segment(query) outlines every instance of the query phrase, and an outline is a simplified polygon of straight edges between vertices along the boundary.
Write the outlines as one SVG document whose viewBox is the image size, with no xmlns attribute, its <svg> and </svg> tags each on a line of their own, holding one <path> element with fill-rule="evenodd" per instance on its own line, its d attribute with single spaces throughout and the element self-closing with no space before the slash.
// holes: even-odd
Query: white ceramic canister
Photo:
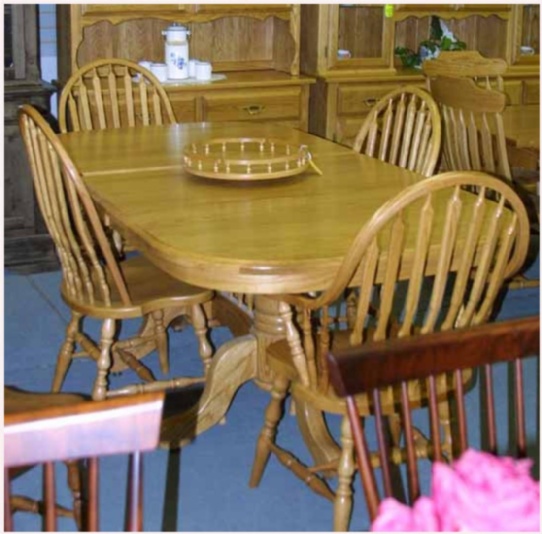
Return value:
<svg viewBox="0 0 542 534">
<path fill-rule="evenodd" d="M 168 78 L 175 80 L 186 79 L 188 76 L 188 69 L 189 53 L 188 36 L 190 33 L 186 27 L 174 23 L 161 33 L 166 38 L 165 45 L 165 60 L 168 70 Z"/>
</svg>

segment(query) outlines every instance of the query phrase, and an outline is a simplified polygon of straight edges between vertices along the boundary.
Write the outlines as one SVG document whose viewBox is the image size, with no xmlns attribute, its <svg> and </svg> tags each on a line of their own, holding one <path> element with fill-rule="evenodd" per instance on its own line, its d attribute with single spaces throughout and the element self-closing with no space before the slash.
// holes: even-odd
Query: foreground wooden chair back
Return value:
<svg viewBox="0 0 542 534">
<path fill-rule="evenodd" d="M 63 409 L 88 400 L 83 395 L 62 393 L 38 393 L 25 391 L 9 386 L 4 386 L 4 417 L 45 408 L 58 408 Z M 57 504 L 56 508 L 58 516 L 69 517 L 74 519 L 80 530 L 82 526 L 81 506 L 82 502 L 82 475 L 79 462 L 71 460 L 66 462 L 67 472 L 67 483 L 72 495 L 73 505 L 70 509 Z M 12 495 L 9 502 L 12 515 L 18 511 L 31 513 L 44 514 L 45 508 L 43 501 L 35 500 L 23 495 Z M 31 464 L 23 467 L 9 470 L 9 479 L 12 480 L 32 468 Z"/>
<path fill-rule="evenodd" d="M 394 460 L 400 452 L 390 447 L 384 437 L 386 433 L 382 416 L 381 390 L 389 386 L 397 387 L 401 412 L 402 430 L 405 442 L 409 499 L 411 503 L 420 496 L 417 437 L 412 420 L 412 407 L 408 392 L 408 382 L 414 379 L 423 379 L 427 383 L 428 403 L 424 408 L 426 412 L 431 444 L 429 458 L 436 461 L 449 461 L 466 450 L 469 444 L 467 420 L 479 422 L 471 413 L 467 419 L 463 391 L 462 370 L 478 368 L 479 387 L 486 393 L 481 396 L 482 414 L 479 427 L 488 452 L 497 453 L 497 427 L 507 427 L 507 403 L 501 398 L 499 404 L 503 406 L 499 413 L 495 399 L 493 376 L 495 364 L 510 361 L 514 384 L 510 391 L 513 407 L 516 456 L 526 457 L 527 447 L 522 358 L 540 354 L 540 317 L 533 317 L 484 325 L 451 332 L 442 332 L 410 338 L 379 342 L 328 354 L 328 361 L 332 383 L 338 395 L 346 399 L 356 450 L 362 488 L 366 497 L 371 520 L 376 517 L 380 497 L 373 468 L 378 464 L 382 477 L 385 497 L 393 497 L 391 476 Z M 448 373 L 454 384 L 453 397 L 457 415 L 452 455 L 442 449 L 438 423 L 437 380 L 440 373 Z M 368 422 L 362 428 L 355 396 L 362 393 L 366 394 L 372 399 L 375 415 L 375 432 L 378 444 L 378 454 L 371 454 L 367 444 Z"/>
<path fill-rule="evenodd" d="M 47 531 L 57 531 L 57 522 L 55 500 L 54 461 L 88 458 L 88 508 L 85 512 L 85 528 L 89 531 L 99 530 L 98 493 L 98 464 L 100 456 L 115 454 L 130 454 L 127 526 L 128 531 L 142 531 L 143 517 L 142 452 L 154 449 L 158 444 L 163 405 L 163 393 L 148 393 L 143 395 L 97 402 L 87 402 L 69 406 L 49 408 L 6 415 L 4 421 L 4 475 L 5 479 L 4 498 L 4 531 L 14 530 L 10 506 L 10 489 L 8 469 L 27 465 L 44 464 L 45 526 Z M 116 489 L 109 488 L 108 493 Z"/>
<path fill-rule="evenodd" d="M 525 262 L 529 238 L 529 225 L 524 204 L 511 187 L 503 181 L 482 173 L 454 172 L 427 178 L 409 187 L 383 205 L 358 233 L 328 287 L 319 294 L 278 296 L 287 339 L 271 344 L 267 350 L 269 367 L 276 374 L 271 396 L 258 442 L 250 482 L 251 487 L 258 485 L 271 452 L 316 492 L 335 502 L 334 530 L 347 530 L 352 504 L 352 479 L 354 471 L 353 445 L 344 401 L 336 397 L 330 385 L 325 357 L 330 350 L 393 338 L 455 329 L 484 323 L 490 318 L 494 304 L 506 279 L 512 276 Z M 289 389 L 295 402 L 296 410 L 342 414 L 341 446 L 324 459 L 314 456 L 314 466 L 306 467 L 275 443 L 282 402 Z M 327 308 L 339 299 L 347 286 L 356 292 L 356 307 L 351 328 L 344 330 L 333 329 Z M 439 384 L 439 414 L 446 444 L 451 442 L 450 418 L 445 401 L 448 389 L 445 381 Z M 424 389 L 415 381 L 408 390 L 416 405 L 424 402 Z M 390 392 L 386 398 L 384 413 L 397 423 L 395 404 Z M 318 473 L 335 472 L 339 479 L 335 493 Z M 363 416 L 372 413 L 370 399 L 361 395 L 357 404 Z M 318 429 L 312 437 L 328 448 L 329 439 Z M 397 427 L 393 438 L 398 441 L 400 436 Z M 302 428 L 303 433 L 312 433 L 313 429 Z"/>
<path fill-rule="evenodd" d="M 426 176 L 431 176 L 434 172 L 439 157 L 441 144 L 441 120 L 438 108 L 430 94 L 423 90 L 412 86 L 406 86 L 392 91 L 380 99 L 371 110 L 358 133 L 353 146 L 354 150 L 386 162 L 421 173 Z"/>
<path fill-rule="evenodd" d="M 496 175 L 511 181 L 512 177 L 508 157 L 502 114 L 506 105 L 506 98 L 503 92 L 478 87 L 472 79 L 464 78 L 437 77 L 431 84 L 432 95 L 440 107 L 444 125 L 443 153 L 447 170 L 477 170 Z"/>
<path fill-rule="evenodd" d="M 59 123 L 61 132 L 89 130 L 167 124 L 176 122 L 169 98 L 158 79 L 148 70 L 131 61 L 120 59 L 100 59 L 87 64 L 73 74 L 67 82 L 61 94 L 59 105 Z"/>
<path fill-rule="evenodd" d="M 82 347 L 84 355 L 92 357 L 97 363 L 98 371 L 93 390 L 93 399 L 106 398 L 108 387 L 108 375 L 110 371 L 120 371 L 128 367 L 133 368 L 141 379 L 150 383 L 131 386 L 118 390 L 116 394 L 129 393 L 173 387 L 203 381 L 201 377 L 156 382 L 152 373 L 137 360 L 136 356 L 146 354 L 154 348 L 158 350 L 162 372 L 169 373 L 167 326 L 172 317 L 182 314 L 190 317 L 198 338 L 201 357 L 207 370 L 210 364 L 211 347 L 206 337 L 206 324 L 202 304 L 212 299 L 213 292 L 177 281 L 156 268 L 142 256 L 134 257 L 122 262 L 118 261 L 101 221 L 96 208 L 77 169 L 49 126 L 32 106 L 22 106 L 19 118 L 21 132 L 29 158 L 38 202 L 49 232 L 54 241 L 61 265 L 63 276 L 61 291 L 63 298 L 72 311 L 72 317 L 67 329 L 65 342 L 60 351 L 53 383 L 53 391 L 59 391 L 74 354 L 75 342 Z M 144 327 L 137 337 L 116 342 L 116 320 L 139 317 L 147 319 L 148 329 Z M 101 339 L 98 346 L 80 330 L 82 316 L 90 316 L 103 321 Z"/>
<path fill-rule="evenodd" d="M 432 80 L 440 76 L 455 78 L 471 78 L 480 86 L 490 89 L 495 89 L 501 92 L 504 92 L 503 74 L 508 70 L 508 65 L 506 61 L 500 58 L 485 58 L 477 51 L 473 50 L 465 51 L 442 51 L 437 58 L 423 62 L 422 67 L 423 72 L 427 79 L 427 89 L 431 90 Z"/>
</svg>

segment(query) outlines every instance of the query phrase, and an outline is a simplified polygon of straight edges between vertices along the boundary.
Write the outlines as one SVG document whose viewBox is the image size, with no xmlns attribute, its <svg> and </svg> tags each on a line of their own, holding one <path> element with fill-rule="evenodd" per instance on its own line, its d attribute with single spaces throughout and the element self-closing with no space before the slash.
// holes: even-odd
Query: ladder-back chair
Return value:
<svg viewBox="0 0 542 534">
<path fill-rule="evenodd" d="M 129 483 L 127 497 L 127 531 L 141 531 L 143 524 L 142 452 L 154 449 L 158 445 L 164 398 L 162 393 L 154 393 L 96 402 L 86 402 L 68 406 L 41 409 L 6 415 L 4 421 L 4 530 L 13 531 L 12 511 L 10 507 L 10 486 L 7 469 L 30 465 L 43 464 L 45 513 L 45 531 L 57 531 L 57 508 L 55 504 L 55 489 L 54 462 L 59 461 L 88 459 L 88 508 L 83 510 L 84 530 L 95 531 L 99 529 L 98 501 L 99 497 L 98 478 L 99 457 L 114 454 L 130 454 L 130 460 L 128 477 Z M 108 494 L 116 489 L 109 487 Z"/>
<path fill-rule="evenodd" d="M 476 325 L 487 321 L 504 282 L 523 265 L 528 247 L 528 218 L 523 202 L 506 182 L 482 173 L 468 172 L 438 174 L 414 184 L 381 206 L 355 237 L 329 287 L 316 295 L 278 295 L 286 338 L 268 346 L 268 366 L 275 373 L 270 402 L 265 413 L 265 422 L 258 440 L 250 481 L 250 487 L 258 486 L 271 453 L 319 494 L 334 502 L 334 530 L 347 530 L 352 506 L 352 480 L 354 472 L 353 444 L 344 400 L 337 397 L 330 386 L 325 358 L 329 350 L 391 338 Z M 281 404 L 289 390 L 295 403 L 296 411 L 302 413 L 309 407 L 314 411 L 342 415 L 341 442 L 334 460 L 306 467 L 274 442 L 282 412 Z M 347 286 L 357 293 L 357 303 L 352 328 L 340 330 L 330 328 L 328 307 L 336 302 Z M 441 382 L 439 386 L 439 414 L 447 447 L 451 443 L 449 416 L 446 403 L 447 385 Z M 395 428 L 394 439 L 399 440 L 397 417 L 392 396 L 388 395 L 383 401 L 383 410 Z M 424 401 L 424 392 L 415 381 L 409 387 L 409 394 L 416 405 Z M 334 493 L 318 473 L 335 472 L 339 480 Z M 364 416 L 371 414 L 370 402 L 365 395 L 357 399 L 360 413 Z"/>
<path fill-rule="evenodd" d="M 59 105 L 59 123 L 61 132 L 116 128 L 176 123 L 175 117 L 167 94 L 157 78 L 148 70 L 131 61 L 113 58 L 96 60 L 82 67 L 71 76 L 62 90 Z"/>
<path fill-rule="evenodd" d="M 431 84 L 433 79 L 441 76 L 455 78 L 471 78 L 479 85 L 488 89 L 495 89 L 504 93 L 504 88 L 503 75 L 508 70 L 508 65 L 506 61 L 500 58 L 485 58 L 477 51 L 472 50 L 468 51 L 442 51 L 437 58 L 423 62 L 422 67 L 423 72 L 426 77 L 427 87 L 431 91 Z"/>
<path fill-rule="evenodd" d="M 380 99 L 374 106 L 360 128 L 353 146 L 354 150 L 375 158 L 429 176 L 433 174 L 439 158 L 441 142 L 441 120 L 438 108 L 430 94 L 422 89 L 410 85 L 392 91 Z"/>
<path fill-rule="evenodd" d="M 539 227 L 538 200 L 536 189 L 538 178 L 534 181 L 520 178 L 512 174 L 509 162 L 506 138 L 502 114 L 506 105 L 506 98 L 502 92 L 477 86 L 471 78 L 450 78 L 441 76 L 432 80 L 432 93 L 441 110 L 444 124 L 443 154 L 446 168 L 450 170 L 478 170 L 490 173 L 512 182 L 517 186 L 530 212 L 531 225 L 534 229 Z M 519 274 L 511 283 L 510 288 L 521 288 L 539 286 L 539 280 L 529 280 Z"/>
<path fill-rule="evenodd" d="M 25 105 L 20 109 L 19 124 L 30 162 L 38 202 L 49 232 L 54 241 L 61 265 L 63 277 L 61 288 L 62 297 L 71 310 L 71 319 L 67 328 L 65 341 L 59 352 L 52 390 L 59 391 L 74 355 L 75 343 L 83 349 L 83 355 L 92 357 L 96 362 L 98 370 L 92 393 L 94 400 L 103 399 L 107 396 L 181 386 L 203 381 L 203 377 L 183 378 L 155 381 L 152 372 L 134 357 L 131 350 L 141 344 L 152 344 L 157 348 L 162 372 L 169 373 L 167 326 L 164 312 L 173 309 L 190 316 L 199 344 L 199 351 L 206 371 L 209 367 L 212 350 L 207 337 L 206 321 L 202 305 L 212 299 L 213 292 L 178 281 L 158 269 L 141 255 L 118 262 L 92 199 L 78 170 L 48 124 L 32 106 Z M 148 317 L 152 316 L 152 329 L 150 333 L 121 341 L 116 340 L 116 322 L 123 319 Z M 146 384 L 130 385 L 108 393 L 108 375 L 110 371 L 119 371 L 130 366 Z M 81 331 L 81 321 L 85 315 L 102 321 L 101 339 L 98 345 Z"/>
<path fill-rule="evenodd" d="M 337 394 L 346 401 L 356 450 L 362 488 L 365 495 L 371 520 L 375 519 L 381 497 L 376 483 L 375 466 L 381 474 L 384 497 L 394 497 L 392 478 L 394 460 L 404 452 L 392 449 L 384 438 L 386 431 L 381 414 L 383 410 L 381 392 L 394 386 L 402 417 L 402 429 L 407 466 L 406 477 L 410 504 L 420 496 L 420 476 L 417 458 L 417 439 L 413 423 L 413 407 L 408 395 L 409 381 L 416 379 L 425 381 L 429 399 L 422 412 L 429 430 L 431 446 L 429 456 L 432 461 L 448 462 L 461 455 L 475 439 L 469 440 L 469 429 L 473 435 L 481 428 L 480 443 L 476 445 L 493 454 L 503 451 L 498 442 L 497 428 L 513 429 L 513 443 L 508 443 L 508 450 L 514 449 L 517 457 L 527 457 L 526 411 L 522 359 L 529 356 L 539 356 L 540 344 L 540 318 L 532 317 L 488 324 L 450 332 L 441 332 L 409 338 L 383 341 L 332 353 L 328 357 L 331 381 Z M 447 373 L 453 383 L 452 401 L 456 408 L 454 446 L 451 451 L 443 449 L 438 424 L 437 379 L 441 373 Z M 476 369 L 480 391 L 480 410 L 478 418 L 471 410 L 467 415 L 461 373 L 468 369 Z M 373 425 L 361 426 L 356 399 L 361 393 L 372 399 L 374 410 L 374 431 L 379 450 L 374 454 L 369 450 L 367 436 L 372 433 Z M 499 362 L 509 362 L 514 384 L 500 393 L 499 402 L 495 402 L 494 376 Z"/>
<path fill-rule="evenodd" d="M 432 95 L 440 107 L 444 125 L 443 151 L 447 170 L 474 170 L 488 172 L 512 182 L 512 177 L 509 164 L 502 114 L 506 105 L 505 93 L 477 86 L 474 81 L 468 78 L 451 78 L 442 76 L 433 80 L 431 84 Z"/>
</svg>

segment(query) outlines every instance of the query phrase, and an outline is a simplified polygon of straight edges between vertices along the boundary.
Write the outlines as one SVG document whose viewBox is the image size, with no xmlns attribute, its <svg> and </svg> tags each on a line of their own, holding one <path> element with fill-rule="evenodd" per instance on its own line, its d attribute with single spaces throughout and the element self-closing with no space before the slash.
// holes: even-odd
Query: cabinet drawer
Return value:
<svg viewBox="0 0 542 534">
<path fill-rule="evenodd" d="M 209 93 L 204 96 L 204 120 L 209 121 L 261 120 L 292 119 L 298 119 L 301 114 L 301 87 L 258 91 L 257 90 L 245 91 L 241 90 L 235 91 L 224 91 L 214 94 Z"/>
<path fill-rule="evenodd" d="M 523 104 L 539 104 L 540 100 L 540 80 L 524 80 L 524 99 Z"/>
<path fill-rule="evenodd" d="M 354 114 L 367 114 L 376 103 L 380 99 L 389 92 L 400 87 L 401 84 L 379 84 L 377 85 L 345 85 L 339 87 L 338 92 L 337 112 L 339 115 Z M 423 84 L 416 86 L 423 87 Z"/>
</svg>

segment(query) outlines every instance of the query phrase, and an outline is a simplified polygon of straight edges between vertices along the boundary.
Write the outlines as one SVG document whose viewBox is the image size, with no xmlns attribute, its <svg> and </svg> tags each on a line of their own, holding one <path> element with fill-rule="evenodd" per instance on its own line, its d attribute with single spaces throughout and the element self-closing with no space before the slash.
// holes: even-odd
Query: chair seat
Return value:
<svg viewBox="0 0 542 534">
<path fill-rule="evenodd" d="M 111 296 L 111 305 L 107 305 L 103 300 L 98 299 L 92 304 L 72 297 L 68 294 L 64 281 L 60 289 L 64 299 L 71 308 L 85 315 L 89 314 L 99 318 L 113 318 L 118 319 L 136 317 L 158 310 L 174 306 L 190 306 L 203 303 L 211 299 L 213 295 L 212 291 L 185 283 L 174 278 L 157 268 L 143 256 L 136 256 L 119 263 L 132 303 L 128 306 L 123 304 L 119 295 L 114 289 Z M 110 282 L 110 287 L 115 289 L 116 285 Z"/>
<path fill-rule="evenodd" d="M 269 367 L 274 371 L 292 380 L 291 393 L 294 398 L 299 398 L 325 412 L 346 415 L 347 411 L 345 400 L 337 396 L 330 383 L 324 391 L 317 389 L 312 386 L 302 384 L 292 359 L 288 341 L 284 339 L 270 345 L 267 350 Z M 383 414 L 390 415 L 398 412 L 401 392 L 399 388 L 387 388 L 382 390 L 381 399 Z M 418 408 L 426 403 L 428 394 L 425 382 L 414 380 L 408 382 L 408 394 L 412 406 Z M 336 352 L 350 347 L 349 338 L 350 330 L 334 331 L 329 352 Z M 361 417 L 373 414 L 372 402 L 365 393 L 355 397 Z M 453 388 L 452 379 L 447 379 L 445 383 L 437 380 L 437 396 L 439 401 L 443 400 Z M 468 387 L 474 381 L 474 373 L 469 369 L 462 372 L 463 387 Z M 314 344 L 318 347 L 318 339 Z"/>
</svg>

